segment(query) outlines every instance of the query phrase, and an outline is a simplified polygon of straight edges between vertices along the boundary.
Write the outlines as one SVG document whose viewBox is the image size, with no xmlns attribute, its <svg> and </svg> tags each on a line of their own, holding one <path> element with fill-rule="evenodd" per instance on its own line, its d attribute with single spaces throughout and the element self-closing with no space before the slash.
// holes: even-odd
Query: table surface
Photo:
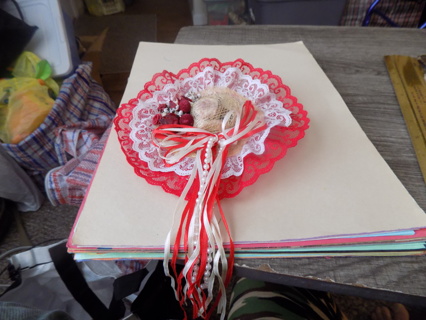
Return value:
<svg viewBox="0 0 426 320">
<path fill-rule="evenodd" d="M 267 44 L 303 41 L 343 98 L 348 107 L 376 148 L 422 209 L 426 211 L 426 187 L 384 62 L 384 55 L 402 55 L 416 57 L 426 53 L 426 30 L 396 28 L 299 26 L 198 26 L 181 28 L 174 43 L 185 44 Z M 426 256 L 411 256 L 409 257 L 357 257 L 333 258 L 254 259 L 236 260 L 236 273 L 242 275 L 251 275 L 266 280 L 312 288 L 321 289 L 344 294 L 354 294 L 369 298 L 380 299 L 422 306 L 426 305 Z"/>
</svg>

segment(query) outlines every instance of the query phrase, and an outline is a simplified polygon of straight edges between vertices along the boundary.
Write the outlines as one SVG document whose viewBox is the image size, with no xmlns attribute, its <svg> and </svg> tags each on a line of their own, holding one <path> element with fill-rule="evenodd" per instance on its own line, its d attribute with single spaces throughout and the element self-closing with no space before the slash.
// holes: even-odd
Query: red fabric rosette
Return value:
<svg viewBox="0 0 426 320">
<path fill-rule="evenodd" d="M 152 171 L 149 167 L 147 162 L 141 159 L 136 151 L 132 148 L 133 142 L 130 136 L 131 129 L 129 124 L 134 115 L 132 111 L 139 102 L 153 97 L 154 92 L 161 90 L 165 86 L 186 78 L 191 77 L 202 71 L 207 67 L 212 67 L 216 70 L 223 71 L 229 68 L 238 68 L 245 74 L 249 75 L 254 79 L 258 79 L 269 87 L 269 90 L 275 94 L 277 99 L 283 103 L 283 107 L 291 111 L 292 124 L 288 127 L 274 126 L 265 141 L 265 151 L 262 155 L 250 154 L 244 158 L 244 171 L 242 175 L 229 177 L 221 180 L 218 193 L 219 199 L 235 197 L 246 187 L 256 182 L 260 175 L 269 172 L 277 161 L 285 156 L 288 149 L 296 146 L 299 140 L 304 137 L 309 121 L 307 114 L 303 107 L 291 93 L 290 88 L 284 84 L 279 76 L 275 75 L 270 71 L 266 71 L 259 68 L 255 68 L 250 64 L 240 59 L 230 62 L 223 63 L 216 59 L 205 58 L 174 74 L 168 71 L 164 71 L 153 76 L 152 80 L 145 84 L 144 88 L 139 92 L 138 96 L 123 104 L 118 110 L 114 123 L 122 149 L 129 163 L 137 175 L 144 178 L 149 184 L 161 186 L 166 192 L 180 196 L 188 180 L 188 176 L 181 176 L 174 172 L 164 172 Z"/>
</svg>

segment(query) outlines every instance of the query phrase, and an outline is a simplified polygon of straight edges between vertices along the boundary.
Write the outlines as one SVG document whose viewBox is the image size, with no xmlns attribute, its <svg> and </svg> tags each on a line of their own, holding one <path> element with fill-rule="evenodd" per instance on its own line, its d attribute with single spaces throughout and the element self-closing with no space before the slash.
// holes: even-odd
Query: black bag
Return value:
<svg viewBox="0 0 426 320">
<path fill-rule="evenodd" d="M 1 42 L 0 51 L 0 77 L 4 77 L 8 74 L 7 69 L 13 62 L 23 51 L 25 47 L 29 42 L 38 28 L 35 26 L 28 26 L 23 20 L 22 14 L 16 1 L 12 1 L 15 5 L 22 19 L 19 19 L 0 8 L 0 44 Z M 0 4 L 3 5 L 5 1 L 0 0 Z"/>
<path fill-rule="evenodd" d="M 13 220 L 13 216 L 11 208 L 14 204 L 8 200 L 1 198 L 0 199 L 0 242 L 6 234 Z"/>
</svg>

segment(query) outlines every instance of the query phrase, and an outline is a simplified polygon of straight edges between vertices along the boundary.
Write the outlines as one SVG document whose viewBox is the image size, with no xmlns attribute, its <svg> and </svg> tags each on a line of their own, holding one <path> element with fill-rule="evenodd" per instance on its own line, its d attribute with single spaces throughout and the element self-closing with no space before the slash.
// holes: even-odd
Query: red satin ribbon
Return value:
<svg viewBox="0 0 426 320">
<path fill-rule="evenodd" d="M 185 157 L 196 152 L 202 163 L 204 163 L 208 138 L 215 138 L 215 143 L 212 148 L 212 164 L 221 161 L 220 171 L 217 180 L 211 179 L 206 186 L 206 192 L 207 198 L 204 199 L 204 206 L 200 212 L 206 212 L 209 226 L 213 219 L 215 203 L 217 205 L 220 216 L 230 240 L 229 254 L 226 260 L 228 267 L 225 280 L 222 280 L 226 288 L 232 278 L 232 269 L 234 261 L 234 245 L 232 240 L 231 233 L 217 195 L 220 182 L 220 174 L 225 163 L 229 147 L 236 141 L 247 138 L 265 129 L 267 124 L 257 118 L 257 111 L 251 102 L 247 101 L 242 108 L 239 127 L 235 127 L 220 133 L 216 134 L 185 125 L 162 125 L 153 130 L 153 142 L 159 147 L 163 157 L 167 159 L 174 152 L 184 150 L 177 160 L 181 160 Z M 193 261 L 185 278 L 184 272 L 178 273 L 176 267 L 183 234 L 183 249 L 185 253 L 185 264 L 188 264 L 188 232 L 198 198 L 198 192 L 190 192 L 186 205 L 182 213 L 180 222 L 172 249 L 171 267 L 176 281 L 176 286 L 175 290 L 180 304 L 183 308 L 187 298 L 192 302 L 194 317 L 198 317 L 200 312 L 204 318 L 209 316 L 219 304 L 221 295 L 226 293 L 220 291 L 211 306 L 206 305 L 207 293 L 202 288 L 203 277 L 208 261 L 209 238 L 204 219 L 200 219 L 201 223 L 199 229 L 199 262 Z M 198 169 L 194 164 L 194 168 L 197 172 L 190 190 L 200 190 L 201 182 Z M 196 264 L 200 266 L 194 282 L 191 278 Z M 233 142 L 222 144 L 222 151 L 218 150 L 221 140 Z M 186 296 L 183 291 L 186 283 L 187 287 Z M 185 148 L 191 150 L 186 153 Z M 251 125 L 252 129 L 248 130 Z"/>
</svg>

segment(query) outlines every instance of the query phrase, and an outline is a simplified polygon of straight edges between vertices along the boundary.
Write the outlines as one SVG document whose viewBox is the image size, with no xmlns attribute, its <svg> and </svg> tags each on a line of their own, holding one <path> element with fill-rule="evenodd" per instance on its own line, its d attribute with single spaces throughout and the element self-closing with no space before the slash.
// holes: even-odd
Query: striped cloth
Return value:
<svg viewBox="0 0 426 320">
<path fill-rule="evenodd" d="M 394 22 L 401 27 L 417 28 L 419 25 L 423 10 L 425 10 L 426 4 L 426 0 L 381 0 L 374 9 L 379 10 Z M 361 26 L 368 9 L 375 0 L 347 0 L 346 8 L 342 16 L 341 23 L 339 24 L 346 26 Z M 377 14 L 373 14 L 370 21 L 369 26 L 384 27 L 389 27 L 389 24 Z"/>
<path fill-rule="evenodd" d="M 100 152 L 99 140 L 109 126 L 115 114 L 115 106 L 108 95 L 101 86 L 91 78 L 91 63 L 83 63 L 76 69 L 75 73 L 64 81 L 59 94 L 51 111 L 41 125 L 33 133 L 18 144 L 1 144 L 7 152 L 27 173 L 31 177 L 41 190 L 45 190 L 53 205 L 65 203 L 80 205 L 83 196 L 73 194 L 68 191 L 71 187 L 67 181 L 52 178 L 53 173 L 63 168 L 64 175 L 70 173 L 72 168 L 78 169 L 77 162 L 81 162 L 91 151 L 96 146 L 96 151 L 87 161 L 93 164 L 97 162 Z M 95 167 L 81 169 L 81 175 L 70 182 L 79 186 L 87 184 Z M 48 172 L 54 169 L 48 177 Z M 84 193 L 85 189 L 79 191 Z"/>
<path fill-rule="evenodd" d="M 107 139 L 111 129 L 111 125 L 105 132 L 100 139 L 94 139 L 90 148 L 87 152 L 70 160 L 64 165 L 53 169 L 48 172 L 45 179 L 45 188 L 46 194 L 49 200 L 53 205 L 66 204 L 77 206 L 80 206 L 83 200 L 103 151 Z"/>
</svg>

